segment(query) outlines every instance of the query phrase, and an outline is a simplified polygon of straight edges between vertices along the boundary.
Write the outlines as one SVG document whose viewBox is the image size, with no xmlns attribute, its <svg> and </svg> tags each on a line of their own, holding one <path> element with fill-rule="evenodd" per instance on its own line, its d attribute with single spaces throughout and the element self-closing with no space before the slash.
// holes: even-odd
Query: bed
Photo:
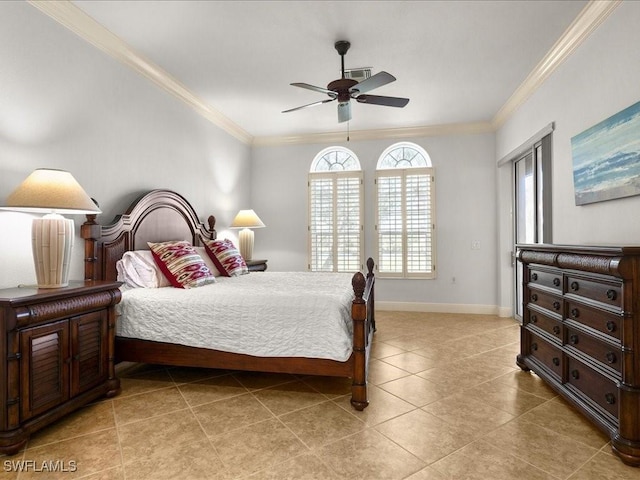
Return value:
<svg viewBox="0 0 640 480">
<path fill-rule="evenodd" d="M 254 301 L 269 303 L 269 307 L 257 311 L 255 302 L 247 307 L 236 305 L 238 318 L 259 316 L 268 310 L 277 316 L 271 318 L 285 324 L 295 324 L 298 330 L 303 330 L 308 338 L 288 343 L 289 350 L 261 351 L 257 354 L 238 353 L 237 349 L 220 349 L 200 344 L 190 344 L 181 338 L 184 322 L 191 322 L 182 315 L 176 315 L 171 339 L 145 338 L 143 334 L 131 333 L 123 324 L 126 320 L 120 318 L 115 343 L 115 360 L 176 366 L 342 377 L 349 377 L 352 381 L 351 405 L 357 410 L 362 410 L 368 405 L 367 388 L 367 374 L 370 346 L 375 329 L 373 260 L 368 258 L 366 275 L 359 272 L 349 278 L 347 318 L 349 337 L 340 348 L 343 352 L 339 355 L 322 355 L 312 350 L 309 336 L 324 340 L 321 333 L 312 330 L 315 322 L 309 322 L 303 304 L 306 297 L 314 304 L 322 303 L 324 291 L 329 289 L 326 279 L 307 272 L 297 272 L 276 290 L 279 294 L 268 295 L 268 282 L 288 275 L 276 272 L 255 272 L 235 278 L 246 283 L 252 292 L 260 292 L 263 297 L 252 295 Z M 200 220 L 194 209 L 184 197 L 170 190 L 152 190 L 136 199 L 127 210 L 107 225 L 97 224 L 95 215 L 89 215 L 81 228 L 81 235 L 85 243 L 85 278 L 92 280 L 117 280 L 116 263 L 128 252 L 148 249 L 148 242 L 162 242 L 184 240 L 195 246 L 202 246 L 204 242 L 216 239 L 215 217 L 209 215 L 206 227 Z M 133 310 L 134 297 L 150 295 L 152 299 L 161 293 L 169 297 L 168 303 L 180 303 L 170 298 L 190 298 L 193 304 L 208 296 L 205 289 L 221 291 L 239 282 L 222 279 L 215 284 L 188 290 L 169 288 L 143 294 L 137 290 L 131 295 L 124 290 L 121 311 Z M 303 293 L 284 294 L 292 283 L 306 286 Z M 148 320 L 154 321 L 155 311 L 151 307 L 147 312 Z M 251 329 L 246 327 L 238 336 L 244 338 Z M 250 312 L 242 313 L 242 308 L 250 308 Z M 344 281 L 344 275 L 334 277 Z M 153 331 L 153 325 L 146 330 Z"/>
</svg>

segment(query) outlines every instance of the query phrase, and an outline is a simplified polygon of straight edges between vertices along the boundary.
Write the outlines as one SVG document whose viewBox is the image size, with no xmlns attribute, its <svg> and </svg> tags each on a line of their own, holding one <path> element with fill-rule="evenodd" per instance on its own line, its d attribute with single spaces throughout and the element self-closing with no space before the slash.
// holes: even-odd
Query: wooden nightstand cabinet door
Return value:
<svg viewBox="0 0 640 480">
<path fill-rule="evenodd" d="M 21 421 L 39 414 L 66 401 L 69 397 L 69 336 L 68 319 L 57 322 L 22 330 L 20 336 L 21 400 Z"/>
<path fill-rule="evenodd" d="M 107 332 L 107 310 L 101 310 L 76 317 L 70 318 L 72 360 L 71 365 L 71 396 L 74 396 L 106 380 L 107 376 L 108 357 Z"/>
</svg>

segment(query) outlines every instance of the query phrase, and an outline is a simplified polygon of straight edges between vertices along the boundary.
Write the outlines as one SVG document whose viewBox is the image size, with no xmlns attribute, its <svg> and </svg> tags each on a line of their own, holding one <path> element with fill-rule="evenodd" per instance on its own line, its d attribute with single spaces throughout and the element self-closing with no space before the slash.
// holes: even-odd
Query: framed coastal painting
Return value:
<svg viewBox="0 0 640 480">
<path fill-rule="evenodd" d="M 640 195 L 640 101 L 571 138 L 575 199 L 576 206 L 636 195 Z"/>
</svg>

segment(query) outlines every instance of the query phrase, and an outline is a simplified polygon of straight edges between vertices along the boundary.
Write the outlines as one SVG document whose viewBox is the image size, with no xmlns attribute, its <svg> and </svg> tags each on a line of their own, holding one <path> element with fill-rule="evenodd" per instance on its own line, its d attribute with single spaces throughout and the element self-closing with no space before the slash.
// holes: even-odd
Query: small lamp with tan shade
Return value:
<svg viewBox="0 0 640 480">
<path fill-rule="evenodd" d="M 38 288 L 57 288 L 67 286 L 68 282 L 71 252 L 75 237 L 73 220 L 64 218 L 61 214 L 99 214 L 101 211 L 72 175 L 67 171 L 51 169 L 36 169 L 8 197 L 3 209 L 8 210 L 37 213 L 48 213 L 43 217 L 34 219 L 32 225 L 32 247 Z"/>
<path fill-rule="evenodd" d="M 239 251 L 245 261 L 249 261 L 252 259 L 254 243 L 254 232 L 250 229 L 266 227 L 265 225 L 251 208 L 246 210 L 240 210 L 229 227 L 235 229 L 241 229 L 239 233 Z"/>
</svg>

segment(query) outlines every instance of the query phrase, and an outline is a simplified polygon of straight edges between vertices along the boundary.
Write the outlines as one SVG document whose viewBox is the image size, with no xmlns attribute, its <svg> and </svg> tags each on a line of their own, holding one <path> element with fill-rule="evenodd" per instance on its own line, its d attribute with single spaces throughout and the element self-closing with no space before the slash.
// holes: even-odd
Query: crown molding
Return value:
<svg viewBox="0 0 640 480">
<path fill-rule="evenodd" d="M 251 144 L 253 137 L 246 131 L 196 96 L 185 86 L 167 72 L 134 50 L 126 43 L 68 0 L 56 1 L 46 1 L 28 0 L 29 3 L 79 36 L 83 39 L 150 80 L 158 86 L 189 105 L 205 118 L 239 140 L 247 144 Z"/>
<path fill-rule="evenodd" d="M 491 122 L 477 122 L 475 123 L 434 125 L 430 126 L 388 129 L 366 130 L 334 132 L 315 134 L 306 134 L 294 136 L 272 136 L 254 137 L 252 146 L 270 146 L 319 143 L 339 143 L 350 141 L 376 140 L 390 138 L 396 139 L 461 134 L 479 134 L 493 132 L 494 128 Z"/>
<path fill-rule="evenodd" d="M 512 115 L 565 60 L 569 55 L 583 43 L 586 39 L 611 13 L 623 0 L 591 0 L 584 8 L 563 34 L 512 95 L 496 114 L 491 122 L 496 130 L 503 125 L 508 118 Z"/>
</svg>

